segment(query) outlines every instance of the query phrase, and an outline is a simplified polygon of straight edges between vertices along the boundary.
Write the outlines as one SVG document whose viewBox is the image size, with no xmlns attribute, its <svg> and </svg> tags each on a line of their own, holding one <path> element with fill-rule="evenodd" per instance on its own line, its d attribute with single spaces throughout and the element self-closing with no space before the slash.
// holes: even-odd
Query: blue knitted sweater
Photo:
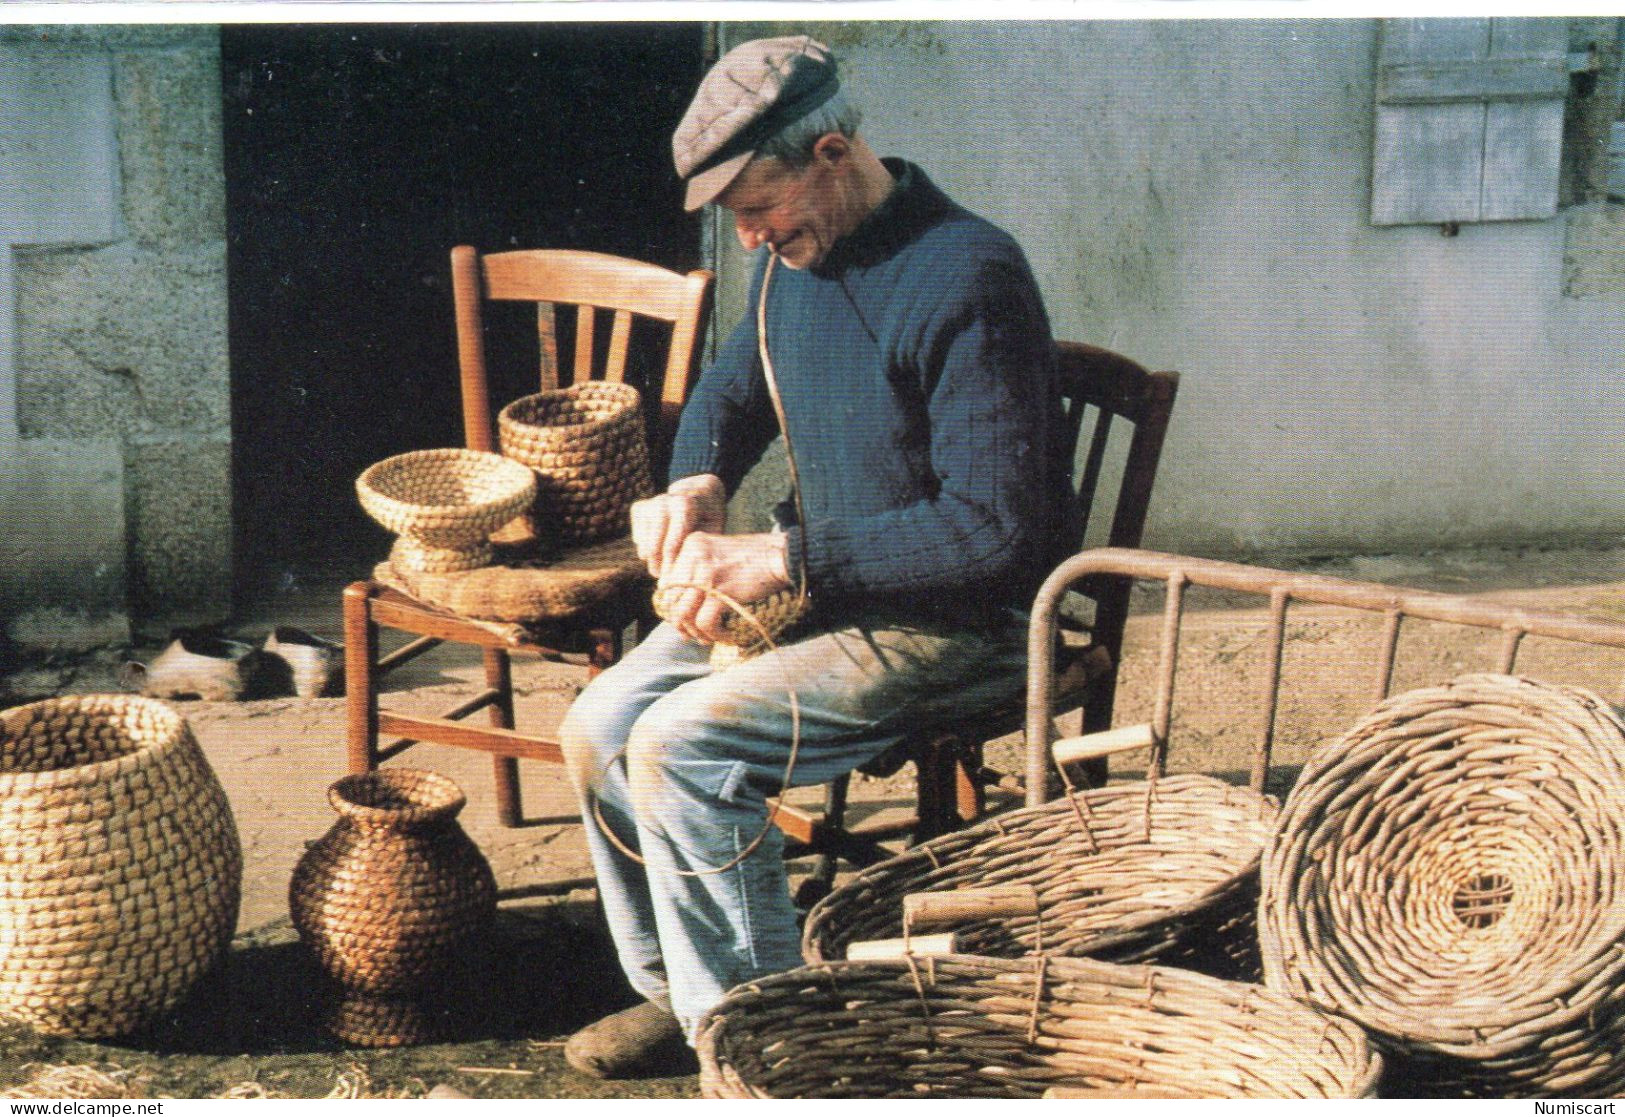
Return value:
<svg viewBox="0 0 1625 1117">
<path fill-rule="evenodd" d="M 767 310 L 768 342 L 790 429 L 809 522 L 789 528 L 788 553 L 793 576 L 805 579 L 819 617 L 871 611 L 972 619 L 1002 605 L 1028 605 L 1042 577 L 1079 543 L 1049 323 L 1022 249 L 1006 233 L 953 203 L 912 163 L 886 161 L 897 182 L 890 196 L 812 270 L 774 269 Z M 779 431 L 757 353 L 756 306 L 767 256 L 763 250 L 750 287 L 750 309 L 698 382 L 682 416 L 670 468 L 671 480 L 705 472 L 720 475 L 730 495 Z"/>
</svg>

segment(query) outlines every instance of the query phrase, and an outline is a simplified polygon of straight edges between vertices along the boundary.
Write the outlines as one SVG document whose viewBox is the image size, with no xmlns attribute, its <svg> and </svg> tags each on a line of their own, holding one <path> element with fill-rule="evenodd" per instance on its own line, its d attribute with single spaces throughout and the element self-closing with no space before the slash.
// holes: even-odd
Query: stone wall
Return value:
<svg viewBox="0 0 1625 1117">
<path fill-rule="evenodd" d="M 24 75 L 8 87 L 7 124 L 0 124 L 0 177 L 22 178 L 23 194 L 60 212 L 55 225 L 0 211 L 0 254 L 8 257 L 10 306 L 0 309 L 9 344 L 0 348 L 0 450 L 16 463 L 0 506 L 0 529 L 11 542 L 10 560 L 0 578 L 0 616 L 16 643 L 73 646 L 115 638 L 131 619 L 153 626 L 219 620 L 229 611 L 231 580 L 230 394 L 226 334 L 225 221 L 218 36 L 214 27 L 0 27 L 0 77 Z M 100 149 L 109 150 L 112 212 L 75 162 Z"/>
</svg>

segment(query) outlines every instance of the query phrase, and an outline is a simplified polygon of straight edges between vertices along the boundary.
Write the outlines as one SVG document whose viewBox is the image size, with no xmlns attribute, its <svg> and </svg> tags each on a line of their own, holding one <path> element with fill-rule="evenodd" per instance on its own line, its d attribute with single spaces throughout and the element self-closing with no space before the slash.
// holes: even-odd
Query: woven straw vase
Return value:
<svg viewBox="0 0 1625 1117">
<path fill-rule="evenodd" d="M 331 785 L 328 798 L 340 816 L 329 831 L 308 849 L 295 868 L 290 888 L 290 913 L 300 936 L 343 993 L 327 1020 L 328 1029 L 344 1041 L 364 1046 L 393 1046 L 427 1041 L 440 1035 L 445 976 L 466 948 L 488 932 L 495 917 L 495 882 L 488 862 L 454 819 L 466 800 L 454 782 L 434 772 L 394 767 L 346 777 Z"/>
<path fill-rule="evenodd" d="M 1260 929 L 1266 980 L 1272 987 L 1363 1024 L 1387 1053 L 1401 1093 L 1504 1097 L 1551 1096 L 1616 1097 L 1625 1084 L 1625 724 L 1601 699 L 1583 691 L 1499 675 L 1474 675 L 1392 697 L 1311 758 L 1286 802 L 1264 861 Z"/>
<path fill-rule="evenodd" d="M 226 951 L 239 909 L 242 860 L 237 831 L 226 795 L 183 718 L 161 702 L 137 696 L 93 695 L 52 699 L 15 708 L 0 715 L 0 1014 L 49 1034 L 91 1038 L 119 1036 L 136 1030 L 179 1003 Z"/>
<path fill-rule="evenodd" d="M 489 536 L 529 509 L 536 495 L 535 478 L 527 470 L 497 454 L 457 447 L 407 452 L 373 464 L 357 477 L 356 490 L 362 507 L 377 523 L 400 536 L 391 551 L 391 562 L 405 571 L 440 573 L 473 569 L 489 564 L 494 556 Z"/>
<path fill-rule="evenodd" d="M 832 963 L 804 967 L 736 987 L 700 1023 L 701 1094 L 715 1098 L 1036 1098 L 1054 1086 L 1084 1091 L 1103 1097 L 1222 1098 L 1344 1098 L 1372 1096 L 1382 1063 L 1358 1027 L 1255 985 L 1232 983 L 1164 966 L 1121 966 L 1083 959 L 1003 959 L 958 955 L 934 958 Z"/>
<path fill-rule="evenodd" d="M 630 504 L 651 494 L 653 486 L 639 391 L 628 384 L 600 381 L 588 381 L 515 399 L 498 416 L 500 446 L 505 455 L 534 469 L 537 478 L 536 525 L 539 536 L 565 546 L 577 546 L 628 532 Z"/>
<path fill-rule="evenodd" d="M 1258 971 L 1255 923 L 1259 861 L 1277 810 L 1269 799 L 1206 776 L 1187 774 L 1090 790 L 1042 805 L 998 815 L 981 824 L 935 838 L 863 870 L 816 904 L 805 923 L 802 952 L 809 963 L 843 959 L 851 942 L 902 936 L 904 901 L 908 895 L 1027 884 L 1036 891 L 1037 915 L 977 918 L 954 927 L 961 952 L 1009 958 L 1042 952 L 1052 956 L 1087 956 L 1117 962 L 1160 962 L 1227 978 L 1253 979 Z"/>
</svg>

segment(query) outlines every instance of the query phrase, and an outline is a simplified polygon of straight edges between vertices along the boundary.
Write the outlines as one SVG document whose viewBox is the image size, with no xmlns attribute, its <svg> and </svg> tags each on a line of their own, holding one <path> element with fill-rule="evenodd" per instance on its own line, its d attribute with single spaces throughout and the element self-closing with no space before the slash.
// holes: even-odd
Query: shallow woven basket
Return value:
<svg viewBox="0 0 1625 1117">
<path fill-rule="evenodd" d="M 462 952 L 488 930 L 495 917 L 495 881 L 488 862 L 455 820 L 466 799 L 455 783 L 439 773 L 409 768 L 386 768 L 344 777 L 329 787 L 328 799 L 340 817 L 322 838 L 310 846 L 294 870 L 289 893 L 292 922 L 327 974 L 343 989 L 343 996 L 327 1019 L 329 1030 L 349 1042 L 367 1046 L 396 1046 L 437 1037 L 446 976 Z"/>
<path fill-rule="evenodd" d="M 138 1029 L 180 1002 L 226 950 L 238 916 L 242 861 L 238 835 L 228 801 L 184 719 L 163 703 L 134 695 L 91 695 L 51 699 L 15 708 L 0 715 L 0 1014 L 46 1033 L 89 1038 L 118 1036 Z"/>
<path fill-rule="evenodd" d="M 504 407 L 498 415 L 500 445 L 505 455 L 534 469 L 538 483 L 535 513 L 539 534 L 567 546 L 582 544 L 626 533 L 630 528 L 629 511 L 632 502 L 652 494 L 653 488 L 639 391 L 627 384 L 601 381 L 588 381 L 523 397 Z"/>
<path fill-rule="evenodd" d="M 473 569 L 489 564 L 493 556 L 490 535 L 530 508 L 536 494 L 536 482 L 531 472 L 497 454 L 457 447 L 407 452 L 373 464 L 358 477 L 355 485 L 362 506 L 380 525 L 400 536 L 391 552 L 391 562 L 401 569 L 424 572 L 446 572 Z"/>
<path fill-rule="evenodd" d="M 1474 675 L 1387 699 L 1342 737 L 1313 756 L 1285 804 L 1265 860 L 1260 918 L 1266 980 L 1275 988 L 1361 1022 L 1390 1054 L 1406 1091 L 1485 1096 L 1615 1096 L 1625 1082 L 1625 724 L 1594 694 L 1507 676 Z"/>
<path fill-rule="evenodd" d="M 1381 1065 L 1359 1028 L 1254 985 L 1234 983 L 1166 967 L 1113 965 L 1085 959 L 1001 959 L 956 955 L 942 958 L 832 963 L 804 967 L 736 987 L 700 1023 L 701 1090 L 707 1098 L 1038 1097 L 1051 1087 L 1070 1087 L 1112 1096 L 1271 1098 L 1371 1097 Z"/>
<path fill-rule="evenodd" d="M 933 839 L 868 868 L 824 898 L 810 911 L 804 930 L 802 953 L 809 963 L 844 958 L 850 942 L 901 937 L 906 895 L 1027 884 L 1037 892 L 1038 915 L 977 919 L 955 928 L 960 952 L 1007 957 L 1043 952 L 1052 956 L 1090 956 L 1118 962 L 1164 962 L 1226 978 L 1252 978 L 1258 973 L 1255 921 L 1259 860 L 1277 809 L 1269 798 L 1203 775 L 1183 774 L 1071 793 L 1068 797 L 993 817 L 982 824 Z"/>
</svg>

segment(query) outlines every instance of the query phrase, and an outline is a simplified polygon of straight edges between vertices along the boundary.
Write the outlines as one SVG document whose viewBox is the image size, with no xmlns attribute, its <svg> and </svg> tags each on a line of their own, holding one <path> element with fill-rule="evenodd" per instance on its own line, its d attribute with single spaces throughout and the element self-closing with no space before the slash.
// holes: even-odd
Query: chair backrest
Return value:
<svg viewBox="0 0 1625 1117">
<path fill-rule="evenodd" d="M 651 408 L 650 448 L 656 464 L 664 461 L 675 433 L 678 417 L 699 369 L 701 332 L 709 314 L 714 274 L 703 269 L 681 274 L 656 265 L 601 253 L 573 250 L 520 250 L 480 255 L 473 247 L 454 247 L 451 260 L 466 443 L 472 449 L 495 450 L 494 415 L 487 369 L 483 307 L 485 299 L 536 304 L 540 364 L 538 385 L 543 390 L 596 377 L 619 382 L 625 378 L 635 319 L 665 324 L 670 330 L 661 382 L 645 385 L 646 395 L 658 395 L 658 405 Z M 559 363 L 555 309 L 574 308 L 574 350 L 567 377 Z M 601 319 L 608 317 L 607 342 L 602 345 Z"/>
<path fill-rule="evenodd" d="M 1108 546 L 1130 548 L 1140 545 L 1165 437 L 1180 381 L 1177 372 L 1152 372 L 1128 358 L 1096 346 L 1065 340 L 1057 342 L 1057 357 L 1068 428 L 1075 459 L 1087 417 L 1094 416 L 1076 495 L 1086 529 L 1095 508 L 1112 428 L 1119 420 L 1133 427 L 1108 532 Z M 1110 653 L 1112 668 L 1084 709 L 1086 732 L 1109 725 L 1115 673 L 1129 611 L 1132 578 L 1099 578 L 1074 588 L 1095 601 L 1094 619 L 1089 627 L 1092 643 Z"/>
</svg>

